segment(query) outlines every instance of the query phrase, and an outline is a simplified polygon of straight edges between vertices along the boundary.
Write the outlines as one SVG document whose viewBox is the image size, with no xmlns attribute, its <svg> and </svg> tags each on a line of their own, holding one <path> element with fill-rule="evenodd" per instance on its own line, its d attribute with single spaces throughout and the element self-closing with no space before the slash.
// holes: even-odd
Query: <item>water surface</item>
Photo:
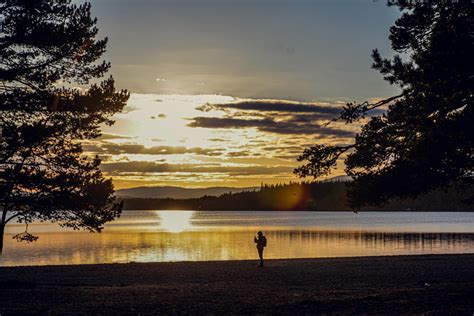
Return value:
<svg viewBox="0 0 474 316">
<path fill-rule="evenodd" d="M 268 246 L 265 252 L 266 258 L 306 258 L 385 255 L 456 253 L 474 253 L 474 213 L 446 213 L 370 212 L 355 214 L 347 212 L 221 212 L 199 211 L 124 211 L 120 219 L 107 224 L 101 235 L 62 229 L 57 224 L 41 223 L 30 224 L 29 231 L 39 236 L 38 241 L 30 244 L 16 242 L 10 238 L 25 228 L 18 224 L 8 224 L 4 252 L 0 260 L 0 266 L 132 262 L 191 261 L 255 259 L 257 255 L 252 238 L 258 230 L 263 230 L 268 237 Z"/>
</svg>

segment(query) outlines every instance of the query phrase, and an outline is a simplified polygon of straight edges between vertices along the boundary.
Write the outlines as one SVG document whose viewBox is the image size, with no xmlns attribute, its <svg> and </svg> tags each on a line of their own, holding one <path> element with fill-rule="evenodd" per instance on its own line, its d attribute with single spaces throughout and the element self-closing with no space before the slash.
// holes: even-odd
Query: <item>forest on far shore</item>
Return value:
<svg viewBox="0 0 474 316">
<path fill-rule="evenodd" d="M 347 204 L 346 191 L 346 182 L 340 182 L 325 182 L 295 183 L 272 185 L 262 185 L 259 190 L 236 193 L 227 193 L 217 197 L 213 196 L 204 196 L 200 198 L 186 199 L 174 199 L 170 198 L 160 199 L 150 199 L 130 198 L 124 199 L 124 210 L 241 210 L 250 211 L 263 210 L 267 211 L 280 210 L 321 211 L 351 211 Z M 474 203 L 467 201 L 473 196 L 474 188 L 461 191 L 450 188 L 446 190 L 439 189 L 428 193 L 415 199 L 392 200 L 384 206 L 376 206 L 362 208 L 361 211 L 474 211 Z"/>
</svg>

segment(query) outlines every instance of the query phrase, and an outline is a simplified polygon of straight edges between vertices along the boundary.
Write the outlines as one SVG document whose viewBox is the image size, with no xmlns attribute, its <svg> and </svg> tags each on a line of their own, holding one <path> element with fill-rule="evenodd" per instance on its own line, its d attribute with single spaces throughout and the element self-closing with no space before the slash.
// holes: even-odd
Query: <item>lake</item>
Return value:
<svg viewBox="0 0 474 316">
<path fill-rule="evenodd" d="M 29 225 L 29 231 L 39 236 L 38 241 L 33 243 L 18 243 L 10 237 L 24 230 L 24 226 L 17 224 L 7 225 L 3 255 L 0 259 L 0 266 L 143 262 L 257 259 L 253 237 L 259 229 L 265 232 L 268 240 L 268 246 L 265 251 L 265 258 L 305 258 L 417 254 L 474 253 L 474 213 L 386 212 L 364 212 L 357 214 L 346 212 L 295 212 L 163 211 L 124 211 L 120 218 L 107 224 L 101 234 L 73 231 L 61 228 L 57 224 L 35 223 Z"/>
</svg>

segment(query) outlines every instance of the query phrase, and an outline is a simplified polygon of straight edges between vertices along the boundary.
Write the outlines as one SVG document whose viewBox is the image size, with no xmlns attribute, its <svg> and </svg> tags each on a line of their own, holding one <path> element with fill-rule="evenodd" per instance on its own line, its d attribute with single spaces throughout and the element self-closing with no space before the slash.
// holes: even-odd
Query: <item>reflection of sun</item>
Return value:
<svg viewBox="0 0 474 316">
<path fill-rule="evenodd" d="M 157 214 L 161 219 L 160 227 L 164 230 L 169 232 L 176 233 L 182 232 L 192 227 L 191 221 L 190 220 L 194 212 L 195 211 L 156 211 Z"/>
</svg>

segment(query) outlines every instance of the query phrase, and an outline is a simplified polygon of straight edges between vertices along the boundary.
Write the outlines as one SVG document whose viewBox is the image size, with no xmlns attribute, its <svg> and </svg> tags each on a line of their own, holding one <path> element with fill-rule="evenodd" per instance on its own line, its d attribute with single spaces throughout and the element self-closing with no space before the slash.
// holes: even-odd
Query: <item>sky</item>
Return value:
<svg viewBox="0 0 474 316">
<path fill-rule="evenodd" d="M 341 123 L 324 124 L 338 113 L 347 101 L 375 100 L 396 94 L 397 90 L 384 81 L 379 73 L 371 69 L 371 50 L 377 47 L 383 56 L 390 56 L 389 29 L 399 14 L 398 9 L 387 7 L 384 1 L 363 0 L 174 0 L 92 0 L 92 13 L 97 17 L 100 36 L 110 38 L 105 58 L 112 63 L 111 72 L 119 88 L 127 88 L 132 94 L 125 111 L 115 116 L 116 125 L 103 128 L 104 136 L 98 140 L 86 142 L 84 148 L 88 153 L 100 155 L 103 159 L 102 171 L 113 178 L 116 188 L 157 185 L 175 185 L 185 187 L 231 186 L 239 187 L 258 186 L 262 183 L 279 183 L 297 180 L 292 171 L 298 164 L 295 159 L 306 147 L 316 144 L 348 144 L 358 130 L 358 126 L 345 126 Z M 333 176 L 342 175 L 344 167 L 340 164 Z"/>
</svg>

